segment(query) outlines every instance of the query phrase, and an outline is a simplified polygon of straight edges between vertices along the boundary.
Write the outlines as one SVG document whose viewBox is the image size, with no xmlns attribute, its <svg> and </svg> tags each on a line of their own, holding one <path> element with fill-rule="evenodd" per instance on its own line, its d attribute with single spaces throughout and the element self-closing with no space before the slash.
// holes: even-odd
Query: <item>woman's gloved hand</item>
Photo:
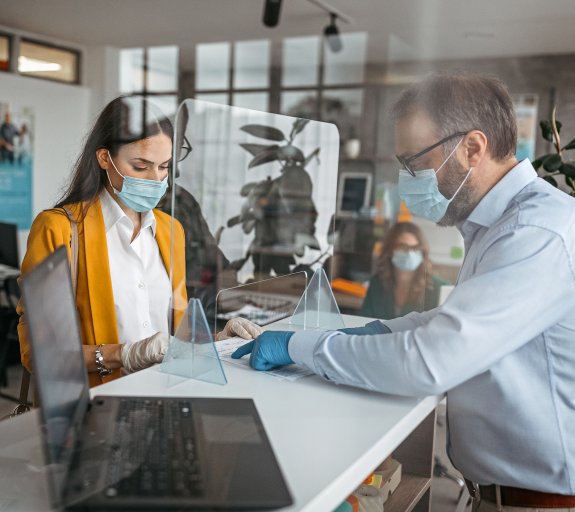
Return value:
<svg viewBox="0 0 575 512">
<path fill-rule="evenodd" d="M 122 345 L 121 355 L 122 365 L 126 371 L 132 373 L 146 368 L 162 361 L 167 350 L 170 338 L 167 333 L 158 332 L 152 336 L 133 343 Z"/>
<path fill-rule="evenodd" d="M 227 339 L 236 336 L 246 339 L 254 339 L 264 331 L 257 325 L 244 318 L 239 317 L 231 319 L 227 322 L 223 330 L 216 334 L 216 341 Z"/>
</svg>

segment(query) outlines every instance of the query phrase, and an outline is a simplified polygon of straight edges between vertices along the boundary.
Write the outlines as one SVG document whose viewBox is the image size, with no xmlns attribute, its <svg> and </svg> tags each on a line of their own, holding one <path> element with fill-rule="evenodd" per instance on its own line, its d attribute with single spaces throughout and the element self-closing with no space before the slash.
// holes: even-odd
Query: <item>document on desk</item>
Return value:
<svg viewBox="0 0 575 512">
<path fill-rule="evenodd" d="M 241 366 L 249 368 L 249 354 L 240 359 L 232 359 L 231 354 L 239 347 L 248 342 L 244 339 L 238 337 L 235 337 L 224 340 L 215 342 L 215 346 L 221 360 L 234 365 Z M 282 380 L 294 381 L 313 374 L 313 372 L 305 368 L 300 367 L 296 365 L 289 365 L 283 367 L 262 372 Z"/>
</svg>

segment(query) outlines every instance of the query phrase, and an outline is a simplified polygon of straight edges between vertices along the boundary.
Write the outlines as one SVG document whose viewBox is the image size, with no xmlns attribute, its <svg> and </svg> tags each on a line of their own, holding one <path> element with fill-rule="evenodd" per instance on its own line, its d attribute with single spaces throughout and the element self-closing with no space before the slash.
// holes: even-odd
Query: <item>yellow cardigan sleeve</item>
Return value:
<svg viewBox="0 0 575 512">
<path fill-rule="evenodd" d="M 25 275 L 33 268 L 61 245 L 66 245 L 68 252 L 68 258 L 71 258 L 70 243 L 71 231 L 70 222 L 65 213 L 57 210 L 48 210 L 39 214 L 34 221 L 31 227 L 27 242 L 27 249 L 21 267 L 21 275 Z M 26 326 L 26 321 L 22 299 L 18 302 L 17 311 L 20 316 L 18 327 L 18 334 L 19 338 L 22 364 L 30 371 L 30 348 L 28 342 Z"/>
</svg>

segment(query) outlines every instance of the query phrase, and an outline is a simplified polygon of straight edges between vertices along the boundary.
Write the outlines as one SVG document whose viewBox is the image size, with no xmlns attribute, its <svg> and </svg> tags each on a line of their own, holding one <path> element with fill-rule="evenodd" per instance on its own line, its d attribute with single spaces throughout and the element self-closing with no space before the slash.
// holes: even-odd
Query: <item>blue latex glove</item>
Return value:
<svg viewBox="0 0 575 512">
<path fill-rule="evenodd" d="M 338 329 L 341 333 L 356 335 L 365 335 L 384 334 L 389 333 L 392 331 L 380 321 L 376 320 L 368 323 L 365 326 L 348 328 Z"/>
<path fill-rule="evenodd" d="M 243 345 L 231 354 L 232 359 L 238 359 L 244 356 L 251 353 L 249 362 L 251 367 L 261 371 L 270 370 L 280 366 L 288 365 L 294 362 L 289 355 L 288 348 L 289 341 L 294 332 L 292 331 L 265 331 L 254 340 Z"/>
</svg>

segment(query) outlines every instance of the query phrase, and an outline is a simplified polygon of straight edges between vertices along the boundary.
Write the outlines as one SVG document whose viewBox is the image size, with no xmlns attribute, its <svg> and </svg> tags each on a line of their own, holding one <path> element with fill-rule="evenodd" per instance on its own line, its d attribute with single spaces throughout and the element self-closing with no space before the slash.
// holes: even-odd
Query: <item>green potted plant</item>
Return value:
<svg viewBox="0 0 575 512">
<path fill-rule="evenodd" d="M 569 194 L 575 197 L 575 160 L 568 160 L 567 152 L 571 150 L 575 149 L 575 138 L 562 147 L 561 143 L 560 134 L 562 123 L 556 119 L 556 108 L 553 108 L 550 120 L 541 120 L 540 125 L 541 131 L 543 138 L 553 144 L 554 152 L 543 155 L 531 162 L 536 170 L 542 169 L 546 173 L 543 178 L 557 188 L 559 185 L 555 177 L 560 175 L 564 176 L 565 184 L 571 189 Z"/>
</svg>

